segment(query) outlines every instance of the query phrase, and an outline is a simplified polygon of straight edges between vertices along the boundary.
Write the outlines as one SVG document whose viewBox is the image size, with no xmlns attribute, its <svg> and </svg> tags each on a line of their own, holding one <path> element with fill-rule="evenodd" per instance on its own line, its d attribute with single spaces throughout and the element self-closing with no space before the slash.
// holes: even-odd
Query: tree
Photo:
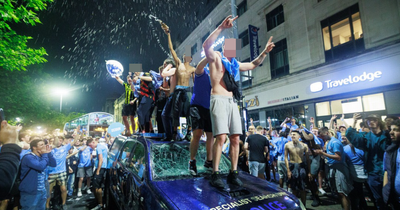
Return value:
<svg viewBox="0 0 400 210">
<path fill-rule="evenodd" d="M 42 125 L 49 129 L 62 128 L 66 122 L 72 119 L 83 115 L 83 113 L 61 113 L 50 106 L 52 98 L 48 91 L 52 88 L 49 84 L 49 81 L 55 80 L 52 76 L 42 71 L 40 64 L 28 67 L 28 71 L 24 72 L 20 71 L 12 72 L 5 71 L 0 78 L 0 107 L 4 109 L 6 119 L 12 123 L 16 123 L 15 120 L 17 117 L 21 118 L 25 129 L 35 125 Z"/>
<path fill-rule="evenodd" d="M 48 61 L 43 56 L 47 55 L 45 48 L 33 49 L 28 47 L 26 42 L 33 37 L 18 34 L 12 29 L 11 25 L 20 23 L 21 22 L 29 25 L 34 26 L 38 23 L 41 23 L 36 12 L 41 11 L 46 9 L 48 3 L 53 2 L 53 0 L 0 0 L 0 68 L 10 71 L 19 70 L 17 71 L 25 70 L 28 65 L 44 63 Z"/>
</svg>

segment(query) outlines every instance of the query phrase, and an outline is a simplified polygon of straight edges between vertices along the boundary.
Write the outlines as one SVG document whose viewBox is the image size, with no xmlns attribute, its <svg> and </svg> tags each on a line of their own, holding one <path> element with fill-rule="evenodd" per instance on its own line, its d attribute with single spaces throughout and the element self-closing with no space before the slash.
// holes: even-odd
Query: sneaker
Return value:
<svg viewBox="0 0 400 210">
<path fill-rule="evenodd" d="M 88 193 L 86 194 L 91 194 L 91 190 L 89 189 L 88 188 L 86 192 Z"/>
<path fill-rule="evenodd" d="M 319 188 L 320 197 L 321 196 L 328 194 L 321 188 Z"/>
<path fill-rule="evenodd" d="M 195 176 L 197 175 L 197 171 L 196 160 L 190 160 L 189 163 L 189 170 L 192 175 Z"/>
<path fill-rule="evenodd" d="M 210 169 L 212 169 L 213 165 L 212 167 L 212 161 L 210 161 L 206 160 L 204 164 L 204 167 Z"/>
<path fill-rule="evenodd" d="M 66 204 L 62 205 L 61 209 L 63 210 L 67 210 L 68 209 L 66 205 L 64 205 Z"/>
<path fill-rule="evenodd" d="M 316 207 L 318 207 L 320 204 L 320 200 L 318 198 L 314 198 L 312 203 L 311 206 Z"/>
<path fill-rule="evenodd" d="M 225 188 L 225 185 L 222 180 L 220 176 L 221 176 L 219 172 L 214 172 L 211 176 L 210 184 L 215 187 L 218 188 Z"/>
<path fill-rule="evenodd" d="M 102 208 L 102 206 L 101 205 L 97 205 L 97 206 L 91 209 L 92 210 L 101 210 Z"/>
<path fill-rule="evenodd" d="M 82 192 L 80 191 L 78 191 L 77 196 L 80 197 L 82 196 Z"/>
<path fill-rule="evenodd" d="M 241 186 L 243 185 L 242 181 L 238 178 L 238 174 L 239 175 L 237 170 L 233 171 L 231 171 L 228 176 L 227 178 L 227 182 L 230 184 L 236 185 L 237 186 Z"/>
</svg>

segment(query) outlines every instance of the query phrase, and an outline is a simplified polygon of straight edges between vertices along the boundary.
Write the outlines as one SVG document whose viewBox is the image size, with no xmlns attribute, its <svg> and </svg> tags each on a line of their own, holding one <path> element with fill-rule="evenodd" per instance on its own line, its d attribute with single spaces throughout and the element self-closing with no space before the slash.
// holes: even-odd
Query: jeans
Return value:
<svg viewBox="0 0 400 210">
<path fill-rule="evenodd" d="M 74 189 L 72 188 L 74 187 L 75 175 L 73 172 L 71 175 L 70 173 L 67 177 L 67 190 L 68 196 L 72 196 L 73 192 Z"/>
<path fill-rule="evenodd" d="M 372 192 L 375 206 L 378 210 L 386 209 L 383 201 L 382 193 L 383 181 L 383 176 L 371 174 L 369 174 L 367 182 L 371 191 Z"/>
<path fill-rule="evenodd" d="M 45 190 L 43 191 L 37 191 L 37 193 L 35 194 L 27 194 L 29 193 L 20 192 L 21 197 L 20 200 L 20 204 L 22 208 L 22 210 L 41 210 L 45 209 L 47 198 L 47 191 Z"/>
<path fill-rule="evenodd" d="M 164 127 L 166 135 L 167 138 L 171 139 L 173 135 L 172 120 L 171 116 L 171 111 L 172 105 L 171 103 L 172 99 L 172 95 L 174 94 L 171 94 L 168 98 L 163 110 L 162 115 L 161 113 L 162 120 Z"/>
</svg>

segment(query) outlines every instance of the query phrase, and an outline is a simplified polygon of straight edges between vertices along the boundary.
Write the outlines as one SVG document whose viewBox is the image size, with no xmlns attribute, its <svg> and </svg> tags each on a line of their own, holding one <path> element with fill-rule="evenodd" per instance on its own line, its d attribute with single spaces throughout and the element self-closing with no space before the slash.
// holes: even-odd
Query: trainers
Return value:
<svg viewBox="0 0 400 210">
<path fill-rule="evenodd" d="M 315 197 L 313 200 L 312 204 L 311 205 L 311 206 L 316 207 L 318 207 L 320 204 L 320 200 L 319 199 Z"/>
<path fill-rule="evenodd" d="M 216 172 L 214 172 L 211 176 L 210 184 L 215 187 L 218 188 L 225 188 L 225 185 L 222 180 L 220 176 L 220 174 L 217 170 Z"/>
<path fill-rule="evenodd" d="M 64 205 L 66 204 L 62 205 L 61 209 L 63 210 L 67 210 L 68 209 L 66 205 Z"/>
<path fill-rule="evenodd" d="M 210 169 L 212 169 L 212 161 L 210 161 L 206 160 L 204 164 L 204 167 Z"/>
<path fill-rule="evenodd" d="M 189 170 L 192 175 L 195 176 L 197 175 L 197 171 L 196 160 L 190 160 L 189 163 Z"/>
<path fill-rule="evenodd" d="M 321 196 L 328 194 L 321 188 L 319 188 L 319 192 Z"/>
<path fill-rule="evenodd" d="M 238 174 L 239 175 L 237 170 L 233 171 L 231 171 L 228 176 L 227 178 L 227 182 L 234 185 L 238 186 L 242 186 L 243 185 L 242 181 L 238 178 Z"/>
<path fill-rule="evenodd" d="M 88 188 L 86 192 L 88 193 L 86 194 L 91 194 L 91 190 L 89 189 Z"/>
<path fill-rule="evenodd" d="M 80 191 L 78 191 L 77 196 L 80 197 L 82 196 L 82 192 Z"/>
<path fill-rule="evenodd" d="M 97 206 L 91 209 L 92 210 L 101 210 L 102 209 L 102 205 L 97 205 Z"/>
</svg>

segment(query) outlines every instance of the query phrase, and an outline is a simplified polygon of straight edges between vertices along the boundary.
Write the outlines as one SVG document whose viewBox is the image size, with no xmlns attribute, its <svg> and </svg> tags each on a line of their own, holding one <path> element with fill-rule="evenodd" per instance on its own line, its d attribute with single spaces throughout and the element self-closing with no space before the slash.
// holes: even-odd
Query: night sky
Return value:
<svg viewBox="0 0 400 210">
<path fill-rule="evenodd" d="M 55 0 L 48 7 L 47 11 L 40 12 L 39 16 L 42 23 L 32 27 L 25 26 L 16 29 L 18 33 L 30 36 L 34 38 L 28 42 L 28 46 L 35 48 L 44 47 L 49 55 L 45 58 L 49 61 L 43 65 L 45 71 L 54 77 L 54 81 L 48 81 L 55 87 L 65 87 L 73 90 L 69 95 L 64 97 L 63 111 L 83 111 L 87 112 L 100 111 L 107 97 L 123 94 L 124 89 L 115 79 L 111 78 L 106 69 L 105 60 L 118 60 L 124 67 L 124 74 L 121 78 L 126 78 L 130 63 L 142 63 L 144 71 L 157 70 L 167 56 L 168 48 L 166 36 L 162 30 L 159 23 L 148 17 L 152 15 L 162 20 L 170 27 L 173 42 L 175 49 L 204 18 L 206 8 L 215 7 L 220 0 L 120 0 L 116 1 L 104 0 Z M 59 108 L 59 97 L 54 96 L 54 108 Z"/>
</svg>

